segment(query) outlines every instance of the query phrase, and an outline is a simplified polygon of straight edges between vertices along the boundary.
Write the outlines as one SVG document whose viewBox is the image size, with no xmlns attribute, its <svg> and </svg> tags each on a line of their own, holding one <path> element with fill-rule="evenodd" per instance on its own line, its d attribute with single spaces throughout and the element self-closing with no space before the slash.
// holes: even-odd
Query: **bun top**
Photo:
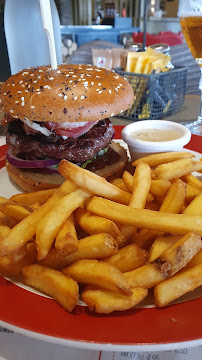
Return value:
<svg viewBox="0 0 202 360">
<path fill-rule="evenodd" d="M 31 121 L 72 122 L 91 121 L 99 120 L 107 117 L 111 117 L 129 108 L 132 104 L 134 100 L 134 93 L 130 84 L 122 77 L 113 71 L 89 65 L 70 65 L 59 65 L 56 70 L 52 70 L 51 67 L 43 66 L 23 70 L 7 79 L 7 81 L 2 85 L 0 100 L 2 109 L 13 117 L 21 119 L 27 118 Z"/>
</svg>

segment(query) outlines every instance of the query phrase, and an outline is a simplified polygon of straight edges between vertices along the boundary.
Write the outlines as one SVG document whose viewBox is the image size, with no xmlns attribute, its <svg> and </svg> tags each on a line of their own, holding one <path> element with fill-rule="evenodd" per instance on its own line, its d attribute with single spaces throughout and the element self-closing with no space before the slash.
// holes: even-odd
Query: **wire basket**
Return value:
<svg viewBox="0 0 202 360">
<path fill-rule="evenodd" d="M 118 115 L 120 117 L 126 117 L 133 120 L 154 119 L 160 118 L 179 110 L 184 102 L 187 73 L 188 68 L 184 67 L 178 67 L 162 73 L 149 75 L 137 74 L 123 71 L 120 67 L 115 69 L 116 72 L 128 80 L 134 90 L 135 100 L 131 108 Z"/>
</svg>

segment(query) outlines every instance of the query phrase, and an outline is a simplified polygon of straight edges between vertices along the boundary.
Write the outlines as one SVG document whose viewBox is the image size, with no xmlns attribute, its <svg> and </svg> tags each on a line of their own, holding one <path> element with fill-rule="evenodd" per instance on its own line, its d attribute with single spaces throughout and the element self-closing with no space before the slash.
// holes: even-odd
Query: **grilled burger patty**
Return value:
<svg viewBox="0 0 202 360">
<path fill-rule="evenodd" d="M 66 159 L 76 163 L 83 163 L 97 155 L 98 152 L 108 146 L 111 140 L 114 136 L 114 130 L 111 121 L 108 119 L 101 120 L 86 133 L 78 137 L 64 139 L 60 136 L 53 135 L 49 136 L 45 136 L 37 132 L 27 135 L 24 123 L 18 119 L 10 122 L 7 127 L 7 132 L 6 139 L 7 143 L 10 147 L 15 155 L 19 154 L 22 158 L 24 154 L 29 157 L 40 159 L 43 158 Z"/>
</svg>

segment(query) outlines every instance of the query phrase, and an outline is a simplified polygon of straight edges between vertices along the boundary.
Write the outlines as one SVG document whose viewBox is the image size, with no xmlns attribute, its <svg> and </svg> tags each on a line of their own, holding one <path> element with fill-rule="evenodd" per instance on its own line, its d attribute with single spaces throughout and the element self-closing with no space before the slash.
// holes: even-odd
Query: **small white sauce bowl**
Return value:
<svg viewBox="0 0 202 360">
<path fill-rule="evenodd" d="M 133 161 L 139 158 L 149 155 L 153 153 L 157 153 L 173 151 L 182 151 L 182 148 L 190 141 L 191 137 L 191 132 L 184 126 L 180 124 L 171 121 L 161 120 L 146 120 L 132 123 L 124 127 L 121 134 L 122 138 L 128 146 L 131 157 Z M 146 141 L 140 140 L 130 135 L 136 131 L 147 130 L 150 129 L 155 129 L 172 130 L 178 133 L 179 137 L 175 140 L 155 142 L 150 141 Z"/>
</svg>

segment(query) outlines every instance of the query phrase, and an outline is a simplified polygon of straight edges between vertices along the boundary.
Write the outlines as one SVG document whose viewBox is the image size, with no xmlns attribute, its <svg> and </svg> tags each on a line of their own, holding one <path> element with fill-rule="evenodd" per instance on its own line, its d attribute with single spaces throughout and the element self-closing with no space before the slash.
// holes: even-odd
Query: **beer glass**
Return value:
<svg viewBox="0 0 202 360">
<path fill-rule="evenodd" d="M 200 77 L 199 88 L 201 92 L 200 113 L 198 119 L 190 123 L 185 123 L 184 125 L 189 128 L 189 129 L 193 134 L 202 135 L 202 0 L 180 0 L 179 4 L 179 8 L 178 15 L 180 19 L 181 28 L 187 44 L 191 52 L 200 68 L 201 75 Z"/>
</svg>

